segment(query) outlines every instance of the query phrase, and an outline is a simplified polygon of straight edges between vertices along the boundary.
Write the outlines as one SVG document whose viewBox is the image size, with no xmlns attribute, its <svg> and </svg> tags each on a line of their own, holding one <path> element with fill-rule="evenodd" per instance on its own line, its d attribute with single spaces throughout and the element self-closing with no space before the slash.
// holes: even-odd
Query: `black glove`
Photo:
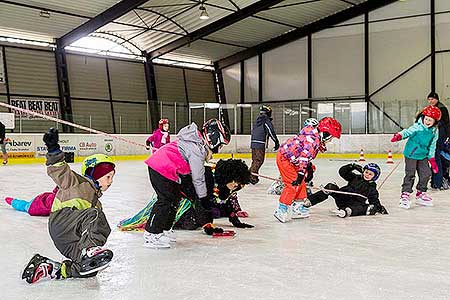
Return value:
<svg viewBox="0 0 450 300">
<path fill-rule="evenodd" d="M 382 214 L 388 214 L 388 212 L 386 208 L 383 206 L 381 204 L 378 210 L 379 213 Z"/>
<path fill-rule="evenodd" d="M 59 143 L 58 145 L 59 139 L 59 135 L 58 130 L 54 128 L 50 128 L 47 133 L 44 134 L 43 139 L 44 142 L 48 150 L 48 153 L 52 153 L 61 152 Z"/>
<path fill-rule="evenodd" d="M 275 144 L 273 150 L 276 151 L 279 149 L 280 145 L 279 141 L 277 140 L 273 143 Z"/>
<path fill-rule="evenodd" d="M 229 217 L 229 221 L 233 224 L 234 227 L 241 228 L 253 228 L 254 226 L 249 224 L 243 223 L 241 222 L 237 216 L 232 216 L 234 217 Z"/>
<path fill-rule="evenodd" d="M 204 232 L 208 235 L 213 235 L 215 233 L 222 233 L 225 231 L 222 228 L 216 227 L 212 223 L 208 223 L 203 226 Z"/>
<path fill-rule="evenodd" d="M 359 171 L 357 172 L 363 173 L 363 167 L 361 165 L 354 163 L 353 162 L 352 167 L 353 169 Z"/>
<path fill-rule="evenodd" d="M 305 174 L 303 172 L 299 172 L 296 180 L 295 180 L 291 183 L 293 186 L 297 186 L 301 184 L 303 181 L 305 177 Z"/>
<path fill-rule="evenodd" d="M 199 201 L 202 207 L 207 210 L 211 210 L 213 206 L 214 200 L 212 199 L 213 197 L 209 195 L 206 196 L 201 198 L 200 197 Z"/>
</svg>

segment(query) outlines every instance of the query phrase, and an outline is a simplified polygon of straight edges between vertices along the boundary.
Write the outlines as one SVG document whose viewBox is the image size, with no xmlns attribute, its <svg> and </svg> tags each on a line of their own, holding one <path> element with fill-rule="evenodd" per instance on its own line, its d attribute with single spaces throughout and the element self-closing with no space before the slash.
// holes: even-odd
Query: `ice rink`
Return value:
<svg viewBox="0 0 450 300">
<path fill-rule="evenodd" d="M 391 214 L 383 216 L 357 217 L 341 219 L 329 214 L 335 203 L 330 200 L 311 209 L 311 218 L 282 224 L 272 216 L 279 197 L 265 193 L 271 182 L 263 179 L 255 186 L 249 186 L 239 192 L 241 207 L 249 212 L 250 217 L 241 221 L 255 225 L 254 229 L 236 229 L 237 235 L 232 239 L 214 239 L 205 235 L 202 231 L 178 231 L 176 247 L 168 250 L 154 250 L 143 247 L 142 233 L 121 233 L 115 228 L 118 222 L 133 215 L 146 205 L 152 194 L 145 165 L 140 161 L 117 162 L 117 172 L 114 183 L 101 199 L 112 230 L 107 246 L 115 253 L 111 266 L 95 278 L 57 281 L 42 281 L 32 286 L 20 280 L 21 270 L 35 252 L 56 259 L 62 259 L 48 235 L 47 218 L 30 216 L 12 209 L 2 200 L 6 196 L 31 198 L 42 192 L 51 190 L 53 185 L 43 165 L 10 165 L 0 168 L 0 236 L 1 240 L 0 261 L 0 299 L 234 299 L 450 299 L 450 191 L 429 191 L 433 197 L 435 206 L 430 208 L 413 206 L 408 212 L 397 207 L 401 184 L 404 174 L 403 162 L 381 188 L 381 200 Z M 336 170 L 347 161 L 334 161 L 323 158 L 315 161 L 317 168 L 314 181 L 316 186 L 332 181 L 342 184 Z M 268 159 L 259 173 L 277 177 L 277 171 L 274 159 Z M 375 160 L 383 169 L 379 184 L 395 165 L 387 165 L 384 160 Z M 215 222 L 227 229 L 232 229 L 226 218 Z M 74 170 L 80 171 L 80 164 L 71 164 Z"/>
</svg>

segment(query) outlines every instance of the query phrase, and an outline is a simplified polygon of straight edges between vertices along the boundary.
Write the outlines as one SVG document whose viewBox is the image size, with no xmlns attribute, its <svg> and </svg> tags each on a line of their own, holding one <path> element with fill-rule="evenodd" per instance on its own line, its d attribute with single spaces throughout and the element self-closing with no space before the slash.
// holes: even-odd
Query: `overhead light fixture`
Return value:
<svg viewBox="0 0 450 300">
<path fill-rule="evenodd" d="M 200 12 L 201 11 L 199 18 L 202 20 L 206 20 L 209 19 L 209 16 L 207 12 L 205 6 L 204 8 L 203 2 L 199 8 Z"/>
<path fill-rule="evenodd" d="M 50 12 L 45 10 L 41 10 L 39 14 L 40 17 L 46 18 L 50 18 Z"/>
</svg>

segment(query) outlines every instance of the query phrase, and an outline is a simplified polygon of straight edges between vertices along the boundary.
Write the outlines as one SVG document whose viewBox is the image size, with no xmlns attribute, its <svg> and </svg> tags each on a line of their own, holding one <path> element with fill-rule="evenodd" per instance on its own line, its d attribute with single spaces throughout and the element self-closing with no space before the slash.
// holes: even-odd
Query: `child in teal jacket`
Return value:
<svg viewBox="0 0 450 300">
<path fill-rule="evenodd" d="M 438 173 L 438 167 L 434 157 L 438 135 L 437 125 L 441 117 L 441 111 L 436 106 L 427 106 L 423 110 L 419 119 L 410 127 L 394 134 L 390 142 L 396 142 L 404 139 L 408 139 L 403 153 L 405 157 L 405 175 L 402 186 L 402 191 L 400 199 L 399 207 L 409 209 L 411 205 L 410 197 L 413 190 L 412 188 L 414 183 L 416 170 L 419 178 L 416 188 L 416 204 L 426 206 L 433 206 L 432 199 L 426 192 L 428 183 L 432 175 L 431 168 L 434 173 Z"/>
</svg>

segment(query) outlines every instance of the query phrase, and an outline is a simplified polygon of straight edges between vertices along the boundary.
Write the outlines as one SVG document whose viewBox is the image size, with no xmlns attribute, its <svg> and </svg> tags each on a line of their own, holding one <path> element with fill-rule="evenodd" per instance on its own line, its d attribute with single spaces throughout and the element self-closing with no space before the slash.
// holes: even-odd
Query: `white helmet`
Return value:
<svg viewBox="0 0 450 300">
<path fill-rule="evenodd" d="M 315 128 L 317 127 L 319 123 L 317 119 L 313 118 L 308 118 L 308 119 L 304 121 L 303 126 L 313 126 Z"/>
</svg>

